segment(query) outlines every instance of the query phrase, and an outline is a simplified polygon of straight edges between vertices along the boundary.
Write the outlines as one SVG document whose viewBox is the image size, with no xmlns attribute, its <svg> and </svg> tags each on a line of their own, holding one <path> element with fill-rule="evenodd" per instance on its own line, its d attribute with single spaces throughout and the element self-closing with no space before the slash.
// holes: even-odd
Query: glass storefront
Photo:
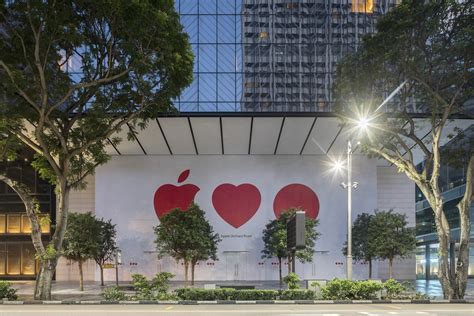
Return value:
<svg viewBox="0 0 474 316">
<path fill-rule="evenodd" d="M 438 250 L 439 244 L 435 244 L 423 245 L 417 247 L 416 252 L 416 275 L 417 279 L 436 279 L 438 271 Z M 471 243 L 469 250 L 469 264 L 468 273 L 469 277 L 474 277 L 474 243 Z M 456 243 L 455 247 L 454 254 L 453 252 L 455 264 L 459 249 L 459 247 Z M 430 272 L 427 274 L 427 270 Z"/>
<path fill-rule="evenodd" d="M 35 259 L 35 250 L 31 241 L 31 223 L 26 213 L 24 204 L 16 192 L 2 181 L 0 181 L 0 279 L 34 279 L 38 269 L 38 260 Z M 51 225 L 55 220 L 55 197 L 51 185 L 40 178 L 37 172 L 24 159 L 20 161 L 6 162 L 0 163 L 0 170 L 4 171 L 13 179 L 27 186 L 38 204 L 40 213 L 38 215 L 42 236 L 43 243 L 47 244 L 49 240 L 51 231 Z"/>
<path fill-rule="evenodd" d="M 31 232 L 31 222 L 26 214 L 18 213 L 8 213 L 4 214 L 0 214 L 0 235 L 5 234 L 25 234 L 29 235 Z M 41 232 L 44 234 L 49 234 L 50 230 L 50 224 L 49 215 L 45 214 L 40 214 L 38 217 L 40 224 Z"/>
<path fill-rule="evenodd" d="M 4 275 L 13 276 L 25 275 L 26 276 L 32 276 L 36 274 L 38 264 L 35 255 L 35 250 L 31 242 L 2 242 L 0 245 L 0 276 Z"/>
</svg>

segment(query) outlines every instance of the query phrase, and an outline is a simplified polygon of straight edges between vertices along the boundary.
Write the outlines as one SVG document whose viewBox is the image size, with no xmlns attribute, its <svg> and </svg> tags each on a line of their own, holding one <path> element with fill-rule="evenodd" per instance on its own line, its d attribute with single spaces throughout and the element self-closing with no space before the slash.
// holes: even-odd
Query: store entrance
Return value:
<svg viewBox="0 0 474 316">
<path fill-rule="evenodd" d="M 226 281 L 242 281 L 247 280 L 248 274 L 248 251 L 224 251 L 225 260 L 226 266 Z"/>
</svg>

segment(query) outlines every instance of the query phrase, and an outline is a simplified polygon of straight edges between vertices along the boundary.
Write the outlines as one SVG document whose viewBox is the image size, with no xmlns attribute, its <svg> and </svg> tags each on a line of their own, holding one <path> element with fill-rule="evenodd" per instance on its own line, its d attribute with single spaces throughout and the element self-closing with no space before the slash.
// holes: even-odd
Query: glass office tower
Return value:
<svg viewBox="0 0 474 316">
<path fill-rule="evenodd" d="M 195 0 L 176 0 L 176 6 L 186 31 L 189 35 L 195 56 L 194 81 L 174 104 L 181 112 L 224 112 L 228 111 L 271 112 L 303 112 L 332 111 L 332 101 L 331 88 L 337 63 L 346 54 L 356 51 L 363 35 L 374 32 L 376 19 L 398 3 L 395 0 Z"/>
<path fill-rule="evenodd" d="M 443 161 L 440 170 L 439 184 L 442 191 L 445 212 L 451 231 L 450 258 L 449 260 L 455 264 L 459 248 L 460 227 L 457 205 L 464 195 L 466 184 L 466 168 L 469 157 L 464 157 L 464 161 L 456 162 Z M 416 254 L 417 268 L 417 278 L 422 279 L 432 279 L 437 278 L 438 266 L 438 244 L 435 223 L 434 214 L 427 201 L 417 187 L 416 192 L 416 232 L 418 245 Z M 458 137 L 453 139 L 442 148 L 446 149 L 452 149 L 463 147 L 472 146 L 474 138 L 474 125 L 472 125 L 464 131 L 464 137 Z M 470 278 L 474 277 L 474 232 L 471 228 L 471 235 L 469 268 L 468 273 Z M 470 214 L 472 228 L 474 219 L 474 203 L 471 203 Z"/>
</svg>

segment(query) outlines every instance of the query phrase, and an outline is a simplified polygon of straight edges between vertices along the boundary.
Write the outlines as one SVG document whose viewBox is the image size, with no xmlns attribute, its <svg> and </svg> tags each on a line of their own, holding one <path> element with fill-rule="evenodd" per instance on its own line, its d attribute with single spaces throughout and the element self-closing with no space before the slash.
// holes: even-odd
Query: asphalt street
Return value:
<svg viewBox="0 0 474 316">
<path fill-rule="evenodd" d="M 234 316 L 242 315 L 251 316 L 258 315 L 287 316 L 291 315 L 320 316 L 333 316 L 364 315 L 368 316 L 403 315 L 423 315 L 452 316 L 461 315 L 465 316 L 474 315 L 474 305 L 470 304 L 360 304 L 334 305 L 284 305 L 276 304 L 274 305 L 48 305 L 0 305 L 0 316 L 22 316 L 65 315 L 69 316 L 84 315 L 92 316 L 99 315 L 131 315 L 135 316 L 156 315 L 177 315 L 181 316 L 188 315 L 199 316 L 230 315 Z"/>
</svg>

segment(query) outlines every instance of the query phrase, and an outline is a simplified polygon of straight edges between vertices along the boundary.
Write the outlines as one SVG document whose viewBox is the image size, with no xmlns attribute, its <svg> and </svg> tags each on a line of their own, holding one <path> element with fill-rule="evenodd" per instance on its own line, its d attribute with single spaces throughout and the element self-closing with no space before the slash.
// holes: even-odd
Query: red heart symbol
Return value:
<svg viewBox="0 0 474 316">
<path fill-rule="evenodd" d="M 212 195 L 212 202 L 214 207 L 221 218 L 234 227 L 237 228 L 243 225 L 253 217 L 259 208 L 261 201 L 261 196 L 258 188 L 251 184 L 246 183 L 236 186 L 232 184 L 227 183 L 217 186 Z"/>
</svg>

